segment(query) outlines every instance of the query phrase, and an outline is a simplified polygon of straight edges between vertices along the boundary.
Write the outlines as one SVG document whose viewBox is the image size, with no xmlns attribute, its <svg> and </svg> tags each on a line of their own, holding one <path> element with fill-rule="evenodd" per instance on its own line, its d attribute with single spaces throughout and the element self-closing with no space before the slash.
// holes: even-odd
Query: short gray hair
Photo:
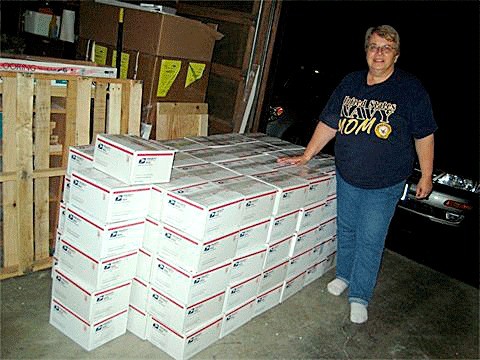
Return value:
<svg viewBox="0 0 480 360">
<path fill-rule="evenodd" d="M 376 34 L 382 38 L 395 43 L 395 48 L 398 54 L 400 51 L 400 37 L 398 33 L 392 26 L 388 25 L 380 25 L 375 27 L 371 27 L 366 31 L 365 38 L 365 48 L 367 48 L 370 38 L 372 34 Z"/>
</svg>

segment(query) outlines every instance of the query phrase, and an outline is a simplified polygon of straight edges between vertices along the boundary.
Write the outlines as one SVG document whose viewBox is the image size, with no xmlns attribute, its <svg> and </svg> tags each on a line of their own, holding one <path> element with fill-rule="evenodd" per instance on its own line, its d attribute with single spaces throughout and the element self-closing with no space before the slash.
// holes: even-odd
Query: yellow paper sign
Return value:
<svg viewBox="0 0 480 360">
<path fill-rule="evenodd" d="M 203 63 L 196 63 L 190 62 L 189 65 L 186 78 L 185 85 L 185 89 L 189 86 L 194 82 L 202 78 L 206 65 Z"/>
<path fill-rule="evenodd" d="M 176 79 L 180 71 L 181 67 L 181 60 L 167 60 L 165 59 L 161 61 L 161 65 L 158 84 L 157 93 L 157 97 L 165 97 Z"/>
<path fill-rule="evenodd" d="M 129 64 L 129 54 L 127 53 L 123 53 L 122 51 L 121 56 L 120 75 L 121 80 L 122 79 L 127 79 L 128 70 Z M 113 50 L 112 59 L 112 67 L 116 67 L 117 50 Z"/>
<path fill-rule="evenodd" d="M 94 55 L 94 62 L 99 65 L 105 65 L 106 63 L 107 53 L 107 49 L 106 47 L 95 44 Z"/>
</svg>

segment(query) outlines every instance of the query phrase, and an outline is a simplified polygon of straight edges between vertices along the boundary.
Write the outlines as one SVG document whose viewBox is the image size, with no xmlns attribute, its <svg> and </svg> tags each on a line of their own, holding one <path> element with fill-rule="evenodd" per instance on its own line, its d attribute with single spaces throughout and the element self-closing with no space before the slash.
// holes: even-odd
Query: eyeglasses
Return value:
<svg viewBox="0 0 480 360">
<path fill-rule="evenodd" d="M 389 54 L 393 52 L 393 51 L 397 49 L 389 45 L 387 45 L 379 46 L 375 44 L 368 44 L 367 47 L 366 47 L 369 52 L 375 53 L 378 51 L 381 53 L 388 55 Z"/>
</svg>

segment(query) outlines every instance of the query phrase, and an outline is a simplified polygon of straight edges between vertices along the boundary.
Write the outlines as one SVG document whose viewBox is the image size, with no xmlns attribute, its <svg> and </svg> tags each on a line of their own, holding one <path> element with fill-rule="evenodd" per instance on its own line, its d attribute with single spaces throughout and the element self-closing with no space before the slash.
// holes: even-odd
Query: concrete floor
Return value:
<svg viewBox="0 0 480 360">
<path fill-rule="evenodd" d="M 334 297 L 326 292 L 326 285 L 334 276 L 334 269 L 283 303 L 261 315 L 196 355 L 193 359 L 462 359 L 479 359 L 479 293 L 478 289 L 452 279 L 388 250 L 385 254 L 374 299 L 369 308 L 369 321 L 361 326 L 350 323 L 346 296 Z M 167 355 L 147 341 L 142 341 L 130 332 L 88 353 L 48 323 L 51 282 L 49 270 L 6 280 L 1 283 L 1 359 L 171 359 Z"/>
</svg>

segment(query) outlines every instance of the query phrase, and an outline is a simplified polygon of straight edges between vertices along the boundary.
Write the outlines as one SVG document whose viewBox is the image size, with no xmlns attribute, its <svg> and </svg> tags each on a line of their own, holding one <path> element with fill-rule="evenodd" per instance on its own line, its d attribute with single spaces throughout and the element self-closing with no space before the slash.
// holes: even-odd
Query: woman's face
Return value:
<svg viewBox="0 0 480 360">
<path fill-rule="evenodd" d="M 394 64 L 398 57 L 398 53 L 396 49 L 396 44 L 393 42 L 385 39 L 381 37 L 374 33 L 371 36 L 368 43 L 366 51 L 366 57 L 370 72 L 379 75 L 386 74 L 390 74 L 394 68 Z"/>
</svg>

